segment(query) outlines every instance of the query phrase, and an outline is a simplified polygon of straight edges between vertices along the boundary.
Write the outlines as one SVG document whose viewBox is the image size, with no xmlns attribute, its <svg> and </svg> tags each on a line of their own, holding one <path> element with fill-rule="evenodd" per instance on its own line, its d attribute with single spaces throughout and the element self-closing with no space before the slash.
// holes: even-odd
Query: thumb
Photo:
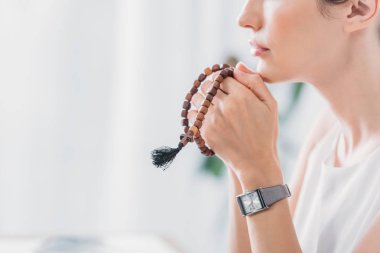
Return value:
<svg viewBox="0 0 380 253">
<path fill-rule="evenodd" d="M 252 74 L 257 73 L 257 72 L 251 69 L 246 65 L 243 62 L 239 61 L 236 65 L 235 69 L 236 68 L 239 69 L 241 71 Z"/>
<path fill-rule="evenodd" d="M 234 78 L 241 83 L 250 89 L 256 96 L 258 98 L 269 106 L 272 107 L 276 102 L 273 96 L 264 82 L 260 75 L 255 73 L 247 73 L 242 71 L 238 68 L 237 67 L 234 71 Z"/>
</svg>

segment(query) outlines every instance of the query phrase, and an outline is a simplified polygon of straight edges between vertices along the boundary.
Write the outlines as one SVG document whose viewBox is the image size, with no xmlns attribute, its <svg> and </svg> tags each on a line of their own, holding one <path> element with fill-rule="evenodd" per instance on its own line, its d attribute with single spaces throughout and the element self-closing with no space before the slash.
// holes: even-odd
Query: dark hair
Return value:
<svg viewBox="0 0 380 253">
<path fill-rule="evenodd" d="M 331 19 L 331 14 L 329 11 L 331 6 L 335 6 L 349 3 L 349 0 L 316 0 L 317 2 L 317 6 L 321 14 L 325 17 Z M 379 39 L 380 37 L 380 20 L 378 23 L 378 29 Z M 379 21 L 380 17 L 378 17 L 378 19 Z"/>
</svg>

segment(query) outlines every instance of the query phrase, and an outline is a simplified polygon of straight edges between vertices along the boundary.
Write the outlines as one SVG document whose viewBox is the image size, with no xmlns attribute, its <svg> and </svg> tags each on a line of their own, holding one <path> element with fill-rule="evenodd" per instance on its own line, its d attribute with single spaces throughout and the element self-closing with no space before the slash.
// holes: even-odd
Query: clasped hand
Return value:
<svg viewBox="0 0 380 253">
<path fill-rule="evenodd" d="M 208 147 L 212 149 L 219 158 L 238 175 L 263 175 L 270 172 L 264 170 L 268 167 L 268 162 L 273 163 L 278 163 L 277 147 L 278 129 L 278 115 L 277 102 L 269 91 L 260 75 L 243 64 L 239 62 L 234 71 L 233 77 L 228 77 L 221 83 L 216 95 L 214 97 L 200 129 L 201 135 Z M 196 116 L 207 93 L 212 86 L 212 81 L 208 80 L 200 88 L 201 91 L 193 95 L 192 104 L 197 110 L 190 110 L 188 114 L 189 121 L 194 124 Z"/>
</svg>

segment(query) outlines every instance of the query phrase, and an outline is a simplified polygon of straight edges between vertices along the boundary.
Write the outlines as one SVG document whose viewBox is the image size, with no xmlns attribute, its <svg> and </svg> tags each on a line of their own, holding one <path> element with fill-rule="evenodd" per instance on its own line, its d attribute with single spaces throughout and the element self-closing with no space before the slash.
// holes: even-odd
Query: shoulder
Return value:
<svg viewBox="0 0 380 253">
<path fill-rule="evenodd" d="M 305 140 L 300 149 L 296 165 L 289 184 L 292 193 L 292 197 L 290 198 L 289 203 L 291 215 L 293 217 L 297 204 L 300 194 L 307 168 L 308 159 L 314 148 L 319 142 L 329 131 L 337 122 L 336 117 L 328 107 L 319 112 L 314 120 L 310 129 L 306 135 Z"/>
</svg>

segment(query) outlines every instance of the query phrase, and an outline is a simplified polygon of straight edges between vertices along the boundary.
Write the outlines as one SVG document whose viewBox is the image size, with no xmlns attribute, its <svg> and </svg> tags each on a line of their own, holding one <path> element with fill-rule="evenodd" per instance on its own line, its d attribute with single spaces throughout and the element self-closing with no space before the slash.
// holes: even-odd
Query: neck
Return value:
<svg viewBox="0 0 380 253">
<path fill-rule="evenodd" d="M 373 144 L 380 144 L 380 49 L 379 40 L 377 35 L 367 33 L 361 40 L 355 42 L 342 51 L 342 56 L 334 65 L 338 67 L 318 74 L 318 78 L 314 78 L 311 82 L 328 102 L 341 127 L 346 150 L 353 150 L 362 143 L 370 143 L 370 137 L 379 136 L 378 138 L 372 138 Z"/>
</svg>

